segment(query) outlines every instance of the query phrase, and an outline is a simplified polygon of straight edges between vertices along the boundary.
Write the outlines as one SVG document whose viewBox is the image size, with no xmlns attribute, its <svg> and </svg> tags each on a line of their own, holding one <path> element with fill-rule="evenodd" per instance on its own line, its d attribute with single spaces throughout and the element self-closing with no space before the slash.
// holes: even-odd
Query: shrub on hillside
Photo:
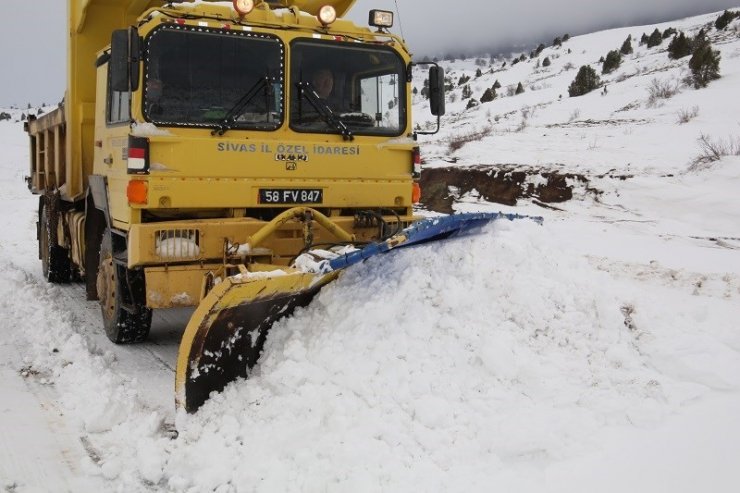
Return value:
<svg viewBox="0 0 740 493">
<path fill-rule="evenodd" d="M 620 49 L 620 53 L 623 55 L 628 55 L 633 53 L 633 49 L 631 43 L 631 35 L 628 35 L 628 36 L 623 43 Z"/>
<path fill-rule="evenodd" d="M 688 167 L 690 171 L 697 171 L 707 167 L 707 165 L 719 160 L 725 156 L 740 156 L 740 137 L 734 139 L 730 138 L 725 141 L 721 139 L 714 140 L 707 135 L 702 133 L 698 141 L 701 153 L 694 159 L 692 166 Z"/>
<path fill-rule="evenodd" d="M 647 43 L 647 47 L 650 48 L 660 45 L 662 42 L 662 35 L 660 31 L 656 28 L 651 34 L 648 39 Z"/>
<path fill-rule="evenodd" d="M 692 46 L 693 42 L 691 38 L 687 38 L 683 32 L 680 32 L 679 35 L 674 37 L 670 43 L 668 47 L 668 54 L 669 58 L 674 59 L 679 59 L 686 56 L 690 55 L 692 51 Z"/>
<path fill-rule="evenodd" d="M 476 99 L 472 98 L 468 101 L 468 103 L 465 109 L 470 109 L 475 107 L 479 105 L 480 104 Z"/>
<path fill-rule="evenodd" d="M 699 106 L 694 106 L 690 109 L 683 108 L 677 112 L 677 123 L 682 124 L 687 123 L 694 118 L 699 114 Z"/>
<path fill-rule="evenodd" d="M 486 89 L 482 96 L 481 97 L 480 102 L 483 103 L 490 102 L 494 100 L 497 96 L 495 90 L 496 89 Z"/>
<path fill-rule="evenodd" d="M 616 50 L 612 50 L 607 54 L 604 62 L 602 68 L 602 73 L 606 74 L 610 73 L 615 70 L 620 66 L 622 59 L 620 52 Z"/>
<path fill-rule="evenodd" d="M 601 81 L 595 70 L 589 65 L 585 65 L 580 68 L 578 73 L 568 89 L 569 96 L 574 97 L 583 95 L 599 87 Z"/>
<path fill-rule="evenodd" d="M 542 65 L 543 67 L 547 67 L 551 65 L 551 62 L 549 57 L 547 57 L 543 60 Z"/>
<path fill-rule="evenodd" d="M 498 79 L 494 82 L 494 83 L 492 87 L 494 90 L 497 89 L 501 88 L 501 85 Z"/>
<path fill-rule="evenodd" d="M 562 41 L 560 37 L 556 37 L 553 41 L 552 47 L 558 47 L 562 46 Z"/>
<path fill-rule="evenodd" d="M 544 43 L 540 43 L 534 52 L 538 55 L 545 49 L 545 47 Z"/>
<path fill-rule="evenodd" d="M 649 95 L 647 103 L 648 107 L 656 106 L 659 100 L 664 99 L 669 99 L 679 92 L 679 83 L 673 83 L 668 80 L 661 80 L 656 78 L 653 79 L 648 87 L 648 91 Z"/>
<path fill-rule="evenodd" d="M 458 85 L 461 86 L 465 84 L 470 81 L 470 77 L 465 75 L 463 75 L 459 78 L 458 83 Z"/>
<path fill-rule="evenodd" d="M 645 33 L 643 33 L 639 43 L 639 45 L 646 45 L 649 39 L 648 35 Z"/>
<path fill-rule="evenodd" d="M 714 26 L 718 30 L 722 30 L 726 28 L 736 17 L 740 17 L 740 12 L 733 12 L 726 10 L 716 19 Z"/>
<path fill-rule="evenodd" d="M 567 42 L 570 38 L 570 35 L 567 33 L 563 35 L 562 40 L 563 42 Z"/>
<path fill-rule="evenodd" d="M 707 40 L 695 46 L 692 56 L 689 62 L 689 68 L 691 69 L 693 81 L 695 88 L 700 88 L 705 87 L 713 80 L 720 78 L 719 65 L 721 57 L 719 51 L 713 50 L 711 45 Z"/>
<path fill-rule="evenodd" d="M 10 120 L 11 119 L 11 115 L 9 113 L 5 112 L 0 112 L 0 121 L 6 120 Z"/>
<path fill-rule="evenodd" d="M 519 82 L 516 88 L 515 94 L 518 95 L 523 93 L 524 92 L 525 92 L 524 88 L 521 82 Z"/>
</svg>

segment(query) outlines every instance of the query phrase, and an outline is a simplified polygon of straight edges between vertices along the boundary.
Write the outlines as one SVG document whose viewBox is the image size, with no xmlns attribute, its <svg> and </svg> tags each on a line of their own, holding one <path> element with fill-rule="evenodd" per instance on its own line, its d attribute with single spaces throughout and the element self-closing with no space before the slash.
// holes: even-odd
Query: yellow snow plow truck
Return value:
<svg viewBox="0 0 740 493">
<path fill-rule="evenodd" d="M 197 305 L 183 336 L 176 369 L 176 402 L 191 412 L 215 392 L 254 366 L 271 323 L 305 303 L 345 266 L 398 246 L 447 236 L 491 218 L 470 217 L 449 222 L 415 222 L 411 209 L 419 197 L 420 158 L 410 114 L 412 61 L 404 42 L 388 30 L 394 20 L 391 11 L 370 11 L 370 29 L 341 18 L 355 0 L 236 0 L 232 2 L 128 0 L 69 0 L 68 83 L 63 103 L 56 110 L 26 123 L 31 145 L 29 189 L 39 196 L 37 233 L 44 277 L 53 284 L 84 279 L 88 299 L 100 300 L 104 331 L 113 343 L 142 342 L 148 335 L 154 309 Z M 444 112 L 443 71 L 433 63 L 428 72 L 431 108 L 438 121 Z"/>
</svg>

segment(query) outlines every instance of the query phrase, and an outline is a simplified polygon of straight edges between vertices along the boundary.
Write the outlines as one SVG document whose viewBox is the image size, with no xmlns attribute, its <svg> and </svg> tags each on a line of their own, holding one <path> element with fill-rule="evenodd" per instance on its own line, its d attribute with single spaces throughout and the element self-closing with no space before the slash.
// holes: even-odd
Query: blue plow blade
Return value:
<svg viewBox="0 0 740 493">
<path fill-rule="evenodd" d="M 412 246 L 432 241 L 444 239 L 460 235 L 481 227 L 490 222 L 503 219 L 513 221 L 517 219 L 530 219 L 542 225 L 543 218 L 539 216 L 532 216 L 500 213 L 467 213 L 430 218 L 418 221 L 400 232 L 384 241 L 370 244 L 359 250 L 345 254 L 331 260 L 322 262 L 321 271 L 326 272 L 341 270 L 378 254 L 385 253 L 397 248 Z"/>
</svg>

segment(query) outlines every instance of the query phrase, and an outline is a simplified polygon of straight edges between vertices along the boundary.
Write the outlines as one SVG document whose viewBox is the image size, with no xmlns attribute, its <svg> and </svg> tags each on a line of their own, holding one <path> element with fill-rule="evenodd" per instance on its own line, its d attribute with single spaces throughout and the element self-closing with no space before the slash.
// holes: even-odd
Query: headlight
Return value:
<svg viewBox="0 0 740 493">
<path fill-rule="evenodd" d="M 253 10 L 254 6 L 254 0 L 233 0 L 233 7 L 240 16 L 245 16 Z"/>
<path fill-rule="evenodd" d="M 393 12 L 389 11 L 379 10 L 371 10 L 369 18 L 369 24 L 374 27 L 382 27 L 389 28 L 393 26 Z"/>
<path fill-rule="evenodd" d="M 323 5 L 320 9 L 317 17 L 322 24 L 326 26 L 332 23 L 336 20 L 336 11 L 334 7 L 330 5 Z"/>
</svg>

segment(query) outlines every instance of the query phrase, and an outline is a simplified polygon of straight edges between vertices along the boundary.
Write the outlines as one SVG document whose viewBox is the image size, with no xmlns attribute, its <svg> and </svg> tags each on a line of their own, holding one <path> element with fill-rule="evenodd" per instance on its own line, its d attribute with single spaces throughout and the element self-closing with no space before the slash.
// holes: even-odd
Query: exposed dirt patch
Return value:
<svg viewBox="0 0 740 493">
<path fill-rule="evenodd" d="M 633 125 L 644 125 L 650 123 L 650 120 L 644 119 L 609 119 L 601 120 L 588 119 L 584 120 L 581 120 L 564 123 L 552 124 L 545 126 L 548 128 L 584 128 L 600 126 L 610 126 Z"/>
<path fill-rule="evenodd" d="M 476 191 L 482 200 L 507 205 L 516 205 L 519 198 L 530 198 L 542 203 L 555 203 L 564 202 L 573 198 L 573 187 L 578 186 L 595 195 L 601 194 L 598 190 L 589 187 L 589 181 L 585 176 L 575 173 L 562 173 L 550 170 L 543 170 L 511 165 L 484 165 L 471 167 L 448 167 L 424 169 L 421 175 L 421 183 L 422 193 L 421 202 L 427 209 L 443 213 L 452 213 L 454 203 L 460 196 Z"/>
</svg>

